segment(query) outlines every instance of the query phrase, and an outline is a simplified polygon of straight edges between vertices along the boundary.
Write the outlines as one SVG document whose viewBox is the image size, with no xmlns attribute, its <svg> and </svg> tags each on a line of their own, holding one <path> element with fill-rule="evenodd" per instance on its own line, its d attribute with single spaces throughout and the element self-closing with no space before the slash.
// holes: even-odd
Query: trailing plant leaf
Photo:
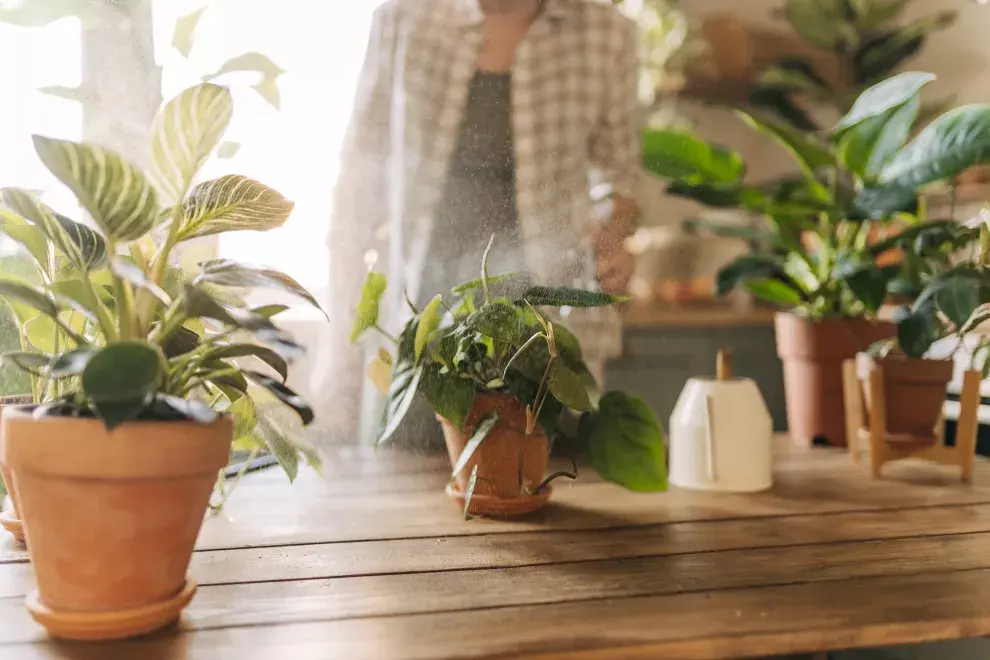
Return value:
<svg viewBox="0 0 990 660">
<path fill-rule="evenodd" d="M 478 422 L 471 436 L 466 443 L 464 448 L 460 454 L 451 474 L 451 480 L 453 481 L 467 465 L 471 458 L 498 422 L 499 417 L 497 411 L 492 411 Z"/>
<path fill-rule="evenodd" d="M 585 381 L 580 373 L 576 372 L 567 366 L 560 360 L 554 360 L 551 365 L 548 380 L 550 391 L 557 400 L 567 407 L 578 412 L 588 411 L 591 407 L 591 402 Z"/>
<path fill-rule="evenodd" d="M 34 374 L 38 374 L 47 369 L 53 359 L 51 355 L 36 352 L 26 351 L 12 351 L 0 355 L 0 362 L 6 365 L 10 365 L 28 373 Z"/>
<path fill-rule="evenodd" d="M 588 453 L 591 464 L 602 478 L 634 491 L 647 492 L 661 491 L 667 489 L 666 466 L 663 433 L 658 419 L 651 409 L 638 398 L 618 392 L 609 392 L 601 399 L 599 411 L 582 417 L 580 433 L 587 443 Z"/>
<path fill-rule="evenodd" d="M 906 356 L 913 358 L 921 358 L 928 350 L 936 337 L 934 314 L 934 305 L 927 305 L 917 310 L 913 310 L 898 322 L 897 329 L 897 336 L 898 344 Z"/>
<path fill-rule="evenodd" d="M 163 352 L 167 358 L 172 358 L 187 354 L 191 352 L 200 346 L 202 342 L 200 335 L 186 326 L 179 326 L 168 338 L 162 346 Z"/>
<path fill-rule="evenodd" d="M 298 475 L 299 461 L 299 449 L 290 442 L 286 433 L 281 430 L 271 419 L 265 416 L 259 416 L 258 421 L 257 432 L 269 450 L 279 463 L 289 479 L 290 483 L 294 481 Z"/>
<path fill-rule="evenodd" d="M 219 413 L 203 402 L 193 399 L 187 399 L 166 394 L 159 393 L 155 395 L 155 401 L 166 405 L 177 413 L 177 419 L 186 419 L 194 421 L 201 424 L 209 424 L 215 422 L 219 417 Z"/>
<path fill-rule="evenodd" d="M 851 109 L 838 123 L 834 131 L 841 132 L 848 130 L 869 119 L 886 115 L 917 98 L 921 89 L 936 78 L 934 74 L 912 71 L 908 71 L 896 75 L 874 85 L 866 90 L 859 96 Z"/>
<path fill-rule="evenodd" d="M 424 363 L 415 361 L 414 340 L 419 321 L 419 317 L 415 317 L 408 322 L 399 338 L 398 353 L 395 360 L 385 413 L 385 426 L 377 441 L 379 445 L 388 440 L 395 432 L 411 406 L 422 379 L 425 368 Z"/>
<path fill-rule="evenodd" d="M 58 316 L 59 309 L 55 302 L 42 291 L 22 282 L 6 278 L 0 280 L 0 296 L 21 303 L 50 317 Z"/>
<path fill-rule="evenodd" d="M 106 238 L 112 241 L 130 241 L 138 239 L 149 231 L 159 222 L 157 194 L 140 170 L 127 163 L 115 153 L 99 147 L 34 135 L 33 139 L 36 152 L 43 163 L 55 176 L 71 189 Z"/>
<path fill-rule="evenodd" d="M 268 305 L 265 305 L 254 308 L 251 311 L 255 314 L 262 316 L 269 319 L 289 309 L 288 305 L 278 304 L 272 304 Z"/>
<path fill-rule="evenodd" d="M 777 256 L 762 254 L 751 254 L 739 257 L 719 271 L 716 278 L 716 294 L 722 296 L 739 286 L 750 280 L 761 279 L 779 279 L 795 289 L 800 291 L 800 287 L 785 273 L 782 261 Z"/>
<path fill-rule="evenodd" d="M 68 260 L 74 266 L 82 272 L 86 272 L 103 267 L 107 261 L 107 249 L 105 241 L 99 234 L 85 226 L 55 212 L 50 208 L 38 201 L 27 191 L 17 188 L 4 188 L 2 192 L 3 200 L 10 208 L 37 227 Z M 43 251 L 38 248 L 36 258 L 47 253 L 47 248 Z"/>
<path fill-rule="evenodd" d="M 935 307 L 958 328 L 962 328 L 967 322 L 980 304 L 980 283 L 977 279 L 963 278 L 949 280 L 945 286 L 936 291 L 934 295 Z"/>
<path fill-rule="evenodd" d="M 845 39 L 845 32 L 842 27 L 846 24 L 845 8 L 842 0 L 787 0 L 785 7 L 785 15 L 797 33 L 809 42 L 821 48 L 834 49 L 841 45 Z"/>
<path fill-rule="evenodd" d="M 182 210 L 178 240 L 182 241 L 225 232 L 246 230 L 265 231 L 283 226 L 295 205 L 272 188 L 241 175 L 227 175 L 216 179 L 198 184 L 182 202 Z"/>
<path fill-rule="evenodd" d="M 524 339 L 525 330 L 518 309 L 507 302 L 495 301 L 484 305 L 468 317 L 466 325 L 483 335 L 503 342 L 521 344 Z"/>
<path fill-rule="evenodd" d="M 311 407 L 297 394 L 282 383 L 259 372 L 248 370 L 241 370 L 244 375 L 252 381 L 263 387 L 273 394 L 277 399 L 291 408 L 296 412 L 304 426 L 309 425 L 316 418 Z"/>
<path fill-rule="evenodd" d="M 326 315 L 317 301 L 305 288 L 290 276 L 273 269 L 238 262 L 228 259 L 213 259 L 202 264 L 202 272 L 195 278 L 194 282 L 225 286 L 265 288 L 278 290 L 301 298 Z"/>
<path fill-rule="evenodd" d="M 800 304 L 804 299 L 802 293 L 793 287 L 779 280 L 766 278 L 755 278 L 745 281 L 745 289 L 758 298 L 783 307 L 792 307 Z"/>
<path fill-rule="evenodd" d="M 738 181 L 744 173 L 744 165 L 738 154 L 727 150 L 716 148 L 690 134 L 676 131 L 662 130 L 644 130 L 641 135 L 644 166 L 656 175 L 689 183 L 733 183 Z"/>
<path fill-rule="evenodd" d="M 830 93 L 827 83 L 818 75 L 807 61 L 793 58 L 787 58 L 774 65 L 761 70 L 756 77 L 756 83 L 763 87 L 819 95 Z"/>
<path fill-rule="evenodd" d="M 50 368 L 49 375 L 53 378 L 60 378 L 81 375 L 91 359 L 99 350 L 92 347 L 80 347 L 62 354 L 55 359 Z"/>
<path fill-rule="evenodd" d="M 898 273 L 900 268 L 896 266 L 878 268 L 873 264 L 867 264 L 854 270 L 843 278 L 846 284 L 858 300 L 862 302 L 867 312 L 872 315 L 876 313 L 885 301 L 888 293 L 890 283 Z"/>
<path fill-rule="evenodd" d="M 931 123 L 884 167 L 879 178 L 880 182 L 887 185 L 915 189 L 930 182 L 951 178 L 968 168 L 990 157 L 990 105 L 975 104 L 961 107 L 946 113 Z"/>
<path fill-rule="evenodd" d="M 186 285 L 179 303 L 188 318 L 209 318 L 233 327 L 249 331 L 262 341 L 271 345 L 283 355 L 290 358 L 296 357 L 306 352 L 303 348 L 275 326 L 269 319 L 245 309 L 225 306 L 208 293 L 193 285 Z"/>
<path fill-rule="evenodd" d="M 387 287 L 387 278 L 382 274 L 374 272 L 369 272 L 363 285 L 350 336 L 350 342 L 357 341 L 365 331 L 376 326 L 378 322 L 380 300 Z"/>
<path fill-rule="evenodd" d="M 463 294 L 483 287 L 483 281 L 479 278 L 459 284 L 451 289 L 451 293 L 456 294 Z M 524 277 L 524 273 L 513 272 L 509 273 L 505 273 L 488 277 L 489 284 L 494 284 L 505 281 Z"/>
<path fill-rule="evenodd" d="M 44 234 L 41 230 L 17 215 L 0 208 L 0 234 L 19 244 L 24 250 L 28 252 L 42 271 L 47 273 L 49 268 L 49 245 Z"/>
<path fill-rule="evenodd" d="M 628 297 L 616 296 L 596 291 L 589 291 L 567 287 L 556 287 L 534 286 L 527 290 L 521 299 L 537 306 L 546 306 L 557 307 L 566 306 L 579 308 L 608 306 L 614 304 L 628 301 Z"/>
<path fill-rule="evenodd" d="M 427 304 L 422 313 L 416 332 L 414 339 L 414 352 L 415 360 L 419 361 L 423 350 L 428 343 L 432 334 L 440 324 L 441 318 L 441 312 L 440 307 L 443 301 L 442 296 L 438 294 Z"/>
</svg>

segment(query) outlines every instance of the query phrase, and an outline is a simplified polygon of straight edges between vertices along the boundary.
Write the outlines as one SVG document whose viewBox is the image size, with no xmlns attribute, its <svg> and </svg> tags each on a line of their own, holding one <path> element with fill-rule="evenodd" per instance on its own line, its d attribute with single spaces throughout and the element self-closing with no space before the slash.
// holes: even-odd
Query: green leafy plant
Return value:
<svg viewBox="0 0 990 660">
<path fill-rule="evenodd" d="M 578 435 L 585 444 L 593 466 L 602 477 L 632 490 L 655 491 L 667 488 L 663 433 L 656 415 L 639 399 L 617 391 L 600 396 L 598 386 L 584 362 L 579 341 L 565 326 L 549 318 L 540 308 L 607 306 L 624 300 L 604 293 L 561 287 L 532 287 L 517 299 L 496 296 L 499 283 L 518 276 L 513 273 L 488 276 L 487 261 L 492 245 L 490 241 L 483 259 L 480 278 L 455 287 L 447 296 L 437 295 L 422 311 L 416 310 L 396 338 L 378 327 L 379 299 L 385 289 L 384 276 L 372 272 L 364 286 L 352 336 L 355 340 L 370 328 L 376 328 L 394 344 L 395 356 L 383 350 L 372 367 L 373 373 L 388 375 L 386 418 L 379 442 L 387 441 L 398 428 L 417 393 L 423 394 L 438 414 L 462 430 L 478 393 L 503 393 L 517 398 L 526 408 L 526 435 L 536 434 L 538 426 L 549 440 L 560 434 L 558 421 L 564 408 L 583 414 Z M 491 419 L 479 424 L 454 468 L 456 476 L 496 422 Z M 546 482 L 528 487 L 534 492 L 545 486 Z M 568 472 L 552 476 L 575 476 Z"/>
<path fill-rule="evenodd" d="M 799 130 L 815 130 L 819 125 L 801 108 L 801 99 L 830 106 L 845 115 L 863 90 L 889 77 L 899 66 L 919 52 L 928 33 L 951 26 L 957 15 L 946 10 L 901 26 L 899 18 L 911 0 L 786 0 L 781 13 L 798 35 L 814 47 L 827 52 L 836 61 L 840 80 L 830 82 L 807 58 L 790 56 L 759 71 L 750 96 L 751 103 L 774 113 Z M 948 106 L 943 100 L 922 113 L 933 116 Z"/>
<path fill-rule="evenodd" d="M 651 171 L 672 181 L 667 191 L 713 207 L 732 208 L 759 215 L 765 220 L 766 230 L 696 221 L 692 224 L 722 235 L 746 238 L 758 245 L 757 251 L 734 260 L 719 272 L 716 285 L 721 295 L 740 285 L 757 297 L 811 318 L 873 315 L 891 292 L 917 296 L 930 280 L 950 268 L 952 254 L 969 243 L 971 235 L 953 229 L 955 223 L 948 219 L 929 219 L 918 192 L 925 185 L 947 180 L 990 155 L 990 106 L 981 104 L 952 109 L 928 123 L 913 140 L 907 141 L 918 115 L 920 90 L 935 77 L 921 72 L 906 72 L 867 88 L 833 130 L 822 134 L 802 132 L 773 119 L 739 112 L 745 122 L 783 147 L 799 167 L 801 175 L 766 188 L 744 183 L 745 166 L 737 154 L 708 144 L 692 135 L 669 131 L 651 131 L 643 137 L 645 164 Z M 902 231 L 898 240 L 885 240 Z M 902 255 L 890 252 L 900 247 Z"/>
<path fill-rule="evenodd" d="M 253 453 L 268 449 L 294 479 L 301 457 L 315 463 L 315 454 L 291 437 L 276 413 L 280 403 L 294 410 L 304 426 L 315 417 L 309 406 L 284 384 L 290 361 L 301 353 L 301 347 L 272 321 L 286 306 L 250 307 L 239 297 L 244 290 L 268 287 L 318 306 L 313 297 L 293 279 L 277 271 L 224 259 L 209 260 L 195 273 L 182 272 L 169 261 L 177 245 L 197 237 L 237 230 L 265 231 L 284 224 L 294 205 L 275 190 L 239 174 L 197 183 L 196 174 L 218 144 L 232 116 L 232 99 L 226 87 L 203 83 L 181 93 L 162 107 L 151 131 L 152 163 L 148 175 L 107 149 L 34 135 L 35 150 L 43 164 L 76 195 L 90 222 L 80 223 L 52 210 L 25 189 L 3 188 L 0 232 L 24 247 L 36 271 L 32 279 L 0 276 L 0 295 L 16 316 L 24 341 L 23 350 L 3 354 L 3 362 L 30 373 L 35 384 L 36 415 L 98 417 L 109 429 L 134 420 L 191 420 L 207 424 L 223 413 L 232 415 L 236 425 L 235 448 Z"/>
<path fill-rule="evenodd" d="M 870 350 L 873 355 L 882 356 L 895 352 L 911 358 L 928 357 L 933 344 L 952 337 L 957 337 L 955 351 L 964 345 L 963 338 L 979 325 L 990 320 L 990 309 L 986 308 L 990 300 L 990 227 L 985 216 L 981 216 L 968 223 L 955 225 L 941 230 L 946 240 L 963 249 L 968 258 L 933 276 L 912 304 L 899 310 L 897 336 L 890 340 L 876 343 Z M 983 338 L 972 354 L 972 369 L 982 354 L 984 374 L 990 373 L 990 340 Z M 905 247 L 918 238 L 903 234 L 890 240 L 892 244 L 899 243 Z"/>
</svg>

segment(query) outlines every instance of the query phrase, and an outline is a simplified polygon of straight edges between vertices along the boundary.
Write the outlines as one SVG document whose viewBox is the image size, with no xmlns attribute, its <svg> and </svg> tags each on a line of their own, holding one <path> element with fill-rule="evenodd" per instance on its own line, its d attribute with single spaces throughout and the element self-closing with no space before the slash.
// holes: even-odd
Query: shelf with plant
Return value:
<svg viewBox="0 0 990 660">
<path fill-rule="evenodd" d="M 238 174 L 197 182 L 197 174 L 224 134 L 234 109 L 229 90 L 206 83 L 187 89 L 162 107 L 151 130 L 151 167 L 147 174 L 104 148 L 34 135 L 35 150 L 45 167 L 74 193 L 90 221 L 84 224 L 59 214 L 24 189 L 4 188 L 1 232 L 24 247 L 36 263 L 36 283 L 9 275 L 0 276 L 0 293 L 26 331 L 27 349 L 4 354 L 3 361 L 32 375 L 38 406 L 4 411 L 0 428 L 0 456 L 16 492 L 40 592 L 29 600 L 30 612 L 56 635 L 118 637 L 144 632 L 169 622 L 188 601 L 196 585 L 184 573 L 215 483 L 225 498 L 223 472 L 232 448 L 273 452 L 292 479 L 302 459 L 316 463 L 316 454 L 288 432 L 278 409 L 287 406 L 305 426 L 313 420 L 313 410 L 285 384 L 291 361 L 303 351 L 276 323 L 285 305 L 250 307 L 239 296 L 254 288 L 271 288 L 319 307 L 312 295 L 284 273 L 227 259 L 208 260 L 195 274 L 181 271 L 170 262 L 176 248 L 185 241 L 229 231 L 271 229 L 284 224 L 294 205 L 272 188 Z M 136 629 L 132 610 L 157 604 L 163 616 Z M 110 578 L 122 571 L 137 577 L 128 586 Z"/>
<path fill-rule="evenodd" d="M 693 135 L 670 131 L 649 131 L 643 136 L 646 167 L 671 181 L 667 191 L 713 207 L 735 209 L 764 218 L 765 230 L 698 221 L 694 223 L 718 234 L 750 239 L 763 248 L 730 262 L 717 275 L 719 295 L 739 286 L 761 299 L 791 312 L 777 316 L 778 349 L 785 362 L 790 427 L 801 435 L 845 438 L 840 416 L 825 415 L 822 400 L 804 400 L 800 392 L 820 392 L 823 380 L 841 382 L 838 361 L 893 333 L 893 325 L 870 322 L 892 292 L 916 297 L 930 280 L 951 267 L 951 254 L 968 240 L 952 231 L 953 220 L 928 218 L 918 194 L 924 186 L 945 181 L 990 155 L 990 106 L 972 105 L 951 110 L 932 120 L 909 142 L 920 108 L 920 91 L 935 77 L 928 73 L 904 72 L 866 90 L 831 131 L 820 134 L 800 131 L 773 119 L 739 112 L 749 126 L 780 144 L 794 160 L 802 175 L 776 185 L 771 191 L 745 183 L 745 164 L 738 154 L 707 143 Z M 828 357 L 819 374 L 788 363 L 791 357 L 805 364 L 815 352 Z M 903 231 L 901 243 L 912 238 L 911 249 L 896 251 L 882 240 Z M 841 412 L 841 399 L 831 406 Z"/>
<path fill-rule="evenodd" d="M 565 409 L 581 414 L 577 434 L 592 466 L 602 478 L 636 491 L 658 491 L 667 488 L 663 430 L 654 412 L 637 397 L 615 391 L 602 394 L 584 362 L 577 337 L 542 309 L 608 306 L 623 300 L 607 294 L 564 287 L 533 286 L 515 299 L 499 295 L 499 288 L 519 274 L 488 275 L 487 261 L 495 236 L 484 253 L 479 279 L 456 286 L 447 294 L 438 294 L 420 311 L 409 304 L 411 317 L 396 337 L 378 326 L 379 299 L 387 288 L 385 276 L 371 272 L 364 285 L 351 336 L 355 342 L 371 328 L 391 342 L 391 351 L 383 347 L 368 371 L 371 378 L 388 396 L 380 443 L 389 440 L 399 427 L 417 396 L 424 396 L 441 422 L 453 468 L 448 494 L 464 504 L 465 514 L 514 515 L 531 512 L 547 501 L 555 477 L 576 478 L 576 470 L 545 476 L 551 443 L 564 433 L 560 421 Z"/>
<path fill-rule="evenodd" d="M 940 418 L 948 384 L 953 376 L 957 355 L 966 345 L 965 338 L 990 317 L 990 229 L 984 216 L 970 222 L 940 229 L 946 251 L 956 257 L 954 265 L 929 279 L 923 290 L 913 303 L 898 310 L 896 336 L 876 343 L 857 357 L 857 374 L 863 382 L 867 409 L 871 408 L 868 383 L 871 372 L 881 369 L 886 404 L 886 427 L 890 435 L 888 439 L 928 443 L 936 441 L 931 432 Z M 982 370 L 985 379 L 990 372 L 990 339 L 982 335 L 970 355 L 969 369 Z M 888 240 L 889 244 L 909 249 L 916 236 L 898 236 Z M 937 353 L 932 350 L 936 345 L 943 347 Z"/>
</svg>

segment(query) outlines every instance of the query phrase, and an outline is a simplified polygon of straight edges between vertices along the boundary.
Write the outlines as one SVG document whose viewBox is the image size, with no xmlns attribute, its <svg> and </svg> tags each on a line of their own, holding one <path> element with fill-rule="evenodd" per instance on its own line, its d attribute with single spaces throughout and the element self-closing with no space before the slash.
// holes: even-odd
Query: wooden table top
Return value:
<svg viewBox="0 0 990 660">
<path fill-rule="evenodd" d="M 522 522 L 464 520 L 442 491 L 447 475 L 445 458 L 343 450 L 329 466 L 326 481 L 305 473 L 293 488 L 274 470 L 248 476 L 220 516 L 206 521 L 190 569 L 201 588 L 176 628 L 128 642 L 86 645 L 51 642 L 23 609 L 22 600 L 33 585 L 31 566 L 6 536 L 0 551 L 0 657 L 5 659 L 280 658 L 295 660 L 515 657 L 556 658 L 729 658 L 927 641 L 990 634 L 990 462 L 978 464 L 974 486 L 962 486 L 953 470 L 919 463 L 888 466 L 889 477 L 877 482 L 839 450 L 791 448 L 778 453 L 774 489 L 755 495 L 730 495 L 673 490 L 664 494 L 633 494 L 599 481 L 588 471 L 573 485 L 557 485 L 549 508 Z"/>
</svg>

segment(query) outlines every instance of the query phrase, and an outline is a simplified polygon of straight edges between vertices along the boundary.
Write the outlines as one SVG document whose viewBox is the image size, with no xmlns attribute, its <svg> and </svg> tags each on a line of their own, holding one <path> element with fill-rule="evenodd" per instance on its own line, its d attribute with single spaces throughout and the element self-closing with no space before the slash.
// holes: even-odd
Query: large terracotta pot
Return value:
<svg viewBox="0 0 990 660">
<path fill-rule="evenodd" d="M 39 587 L 26 602 L 33 617 L 54 635 L 74 639 L 119 639 L 149 632 L 174 621 L 195 592 L 195 583 L 185 575 L 217 474 L 228 460 L 232 429 L 230 418 L 221 418 L 209 426 L 188 422 L 129 422 L 109 432 L 99 420 L 58 417 L 33 418 L 28 411 L 5 408 L 0 425 L 0 455 L 17 493 L 29 552 Z"/>
<path fill-rule="evenodd" d="M 953 375 L 954 365 L 953 360 L 935 360 L 908 358 L 904 356 L 890 356 L 880 359 L 860 353 L 857 357 L 857 374 L 863 385 L 863 396 L 867 411 L 872 416 L 872 393 L 869 384 L 870 375 L 875 369 L 882 368 L 886 427 L 890 441 L 895 442 L 900 439 L 906 442 L 925 444 L 934 443 L 935 437 L 933 431 L 940 417 L 946 396 L 947 386 Z"/>
<path fill-rule="evenodd" d="M 466 419 L 463 432 L 446 420 L 439 417 L 452 465 L 456 464 L 478 423 L 493 410 L 498 412 L 498 421 L 457 476 L 455 483 L 448 487 L 448 493 L 462 506 L 472 472 L 477 465 L 475 484 L 467 514 L 508 517 L 523 515 L 541 508 L 548 500 L 551 490 L 549 486 L 535 494 L 529 494 L 525 489 L 535 487 L 541 482 L 546 471 L 549 455 L 549 443 L 539 426 L 530 437 L 525 434 L 526 421 L 525 408 L 514 396 L 496 394 L 479 394 L 471 411 Z"/>
<path fill-rule="evenodd" d="M 790 313 L 778 313 L 775 317 L 777 352 L 783 363 L 785 391 L 789 434 L 798 442 L 807 444 L 819 439 L 838 446 L 846 446 L 845 417 L 843 399 L 842 362 L 852 358 L 875 342 L 896 335 L 896 325 L 890 322 L 859 319 L 831 319 L 815 322 Z"/>
<path fill-rule="evenodd" d="M 19 542 L 23 544 L 25 540 L 22 523 L 20 519 L 18 503 L 18 496 L 6 469 L 0 459 L 0 474 L 6 486 L 12 507 L 6 510 L 0 510 L 0 525 L 10 533 Z M 21 396 L 6 396 L 0 397 L 0 411 L 7 406 L 31 404 L 32 398 L 29 394 Z M 0 509 L 2 509 L 2 502 L 0 502 Z"/>
</svg>

